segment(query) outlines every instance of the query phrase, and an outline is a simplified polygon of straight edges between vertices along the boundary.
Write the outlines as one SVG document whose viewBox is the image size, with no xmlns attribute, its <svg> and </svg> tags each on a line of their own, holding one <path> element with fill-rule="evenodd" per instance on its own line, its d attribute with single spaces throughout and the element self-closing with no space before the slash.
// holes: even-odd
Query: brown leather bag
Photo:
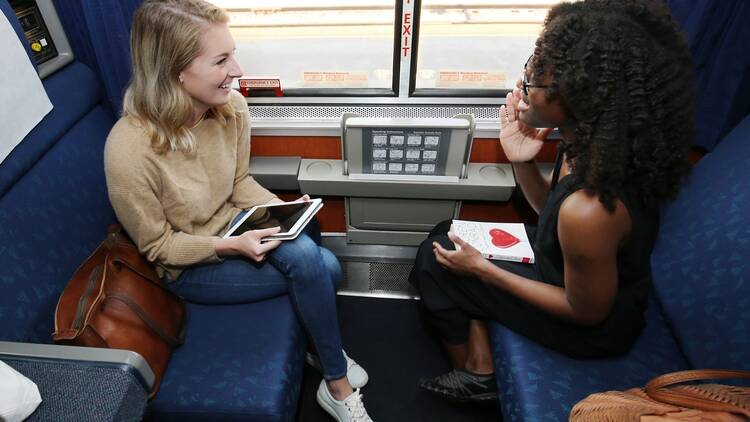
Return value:
<svg viewBox="0 0 750 422">
<path fill-rule="evenodd" d="M 60 296 L 55 313 L 55 330 L 52 340 L 61 344 L 131 350 L 143 356 L 154 373 L 155 381 L 149 397 L 156 395 L 172 351 L 184 342 L 185 306 L 180 298 L 165 287 L 149 262 L 140 255 L 136 247 L 118 225 L 112 225 L 107 237 L 79 267 Z"/>
<path fill-rule="evenodd" d="M 675 372 L 659 376 L 653 379 L 644 388 L 635 388 L 624 391 L 611 391 L 593 394 L 576 404 L 571 411 L 569 420 L 575 422 L 586 422 L 605 421 L 609 422 L 630 421 L 656 422 L 667 421 L 694 421 L 737 422 L 750 420 L 750 388 L 716 384 L 674 385 L 692 381 L 734 378 L 750 378 L 750 371 L 728 370 L 717 370 L 692 370 Z"/>
</svg>

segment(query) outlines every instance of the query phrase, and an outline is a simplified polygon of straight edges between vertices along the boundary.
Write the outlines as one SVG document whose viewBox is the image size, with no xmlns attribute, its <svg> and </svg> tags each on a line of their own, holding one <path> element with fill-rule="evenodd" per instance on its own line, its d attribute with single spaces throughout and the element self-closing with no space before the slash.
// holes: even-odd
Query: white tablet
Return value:
<svg viewBox="0 0 750 422">
<path fill-rule="evenodd" d="M 322 206 L 322 201 L 319 197 L 308 201 L 297 201 L 266 205 L 259 205 L 254 207 L 229 229 L 223 237 L 237 236 L 249 230 L 263 229 L 273 227 L 281 227 L 280 232 L 263 239 L 263 241 L 274 240 L 288 240 L 295 239 Z"/>
</svg>

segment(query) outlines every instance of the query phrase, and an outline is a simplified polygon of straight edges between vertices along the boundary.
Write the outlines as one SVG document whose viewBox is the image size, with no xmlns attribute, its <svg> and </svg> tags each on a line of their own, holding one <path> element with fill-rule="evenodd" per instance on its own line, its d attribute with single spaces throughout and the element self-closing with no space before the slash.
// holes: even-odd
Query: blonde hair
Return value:
<svg viewBox="0 0 750 422">
<path fill-rule="evenodd" d="M 189 65 L 201 52 L 201 36 L 210 25 L 228 23 L 228 16 L 223 10 L 203 0 L 147 0 L 136 10 L 131 29 L 130 43 L 132 66 L 132 77 L 124 95 L 123 114 L 136 120 L 150 137 L 152 148 L 158 153 L 177 151 L 191 153 L 195 152 L 195 140 L 187 125 L 193 116 L 194 104 L 192 98 L 183 88 L 179 80 L 179 73 Z M 225 124 L 227 119 L 233 116 L 235 111 L 231 102 L 211 109 L 206 114 Z"/>
</svg>

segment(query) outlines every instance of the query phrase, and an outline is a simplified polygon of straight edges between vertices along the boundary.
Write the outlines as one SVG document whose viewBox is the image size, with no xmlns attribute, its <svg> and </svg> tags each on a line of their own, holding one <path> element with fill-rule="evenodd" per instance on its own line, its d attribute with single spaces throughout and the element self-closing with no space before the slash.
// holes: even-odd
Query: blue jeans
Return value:
<svg viewBox="0 0 750 422">
<path fill-rule="evenodd" d="M 329 251 L 319 246 L 320 234 L 317 223 L 313 220 L 296 240 L 281 241 L 281 245 L 266 255 L 266 261 L 259 263 L 241 256 L 226 257 L 222 263 L 200 264 L 187 268 L 175 282 L 169 283 L 170 289 L 190 302 L 205 304 L 229 304 L 250 303 L 288 294 L 297 316 L 319 356 L 325 380 L 334 380 L 346 376 L 346 362 L 342 352 L 342 344 L 336 309 L 336 290 L 341 280 L 342 274 L 338 259 Z"/>
</svg>

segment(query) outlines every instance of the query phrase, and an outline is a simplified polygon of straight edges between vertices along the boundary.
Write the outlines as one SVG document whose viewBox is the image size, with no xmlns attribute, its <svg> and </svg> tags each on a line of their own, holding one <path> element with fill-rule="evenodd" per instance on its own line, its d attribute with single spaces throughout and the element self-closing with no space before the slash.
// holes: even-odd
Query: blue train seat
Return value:
<svg viewBox="0 0 750 422">
<path fill-rule="evenodd" d="M 676 200 L 663 207 L 657 243 L 652 254 L 653 287 L 646 316 L 647 324 L 640 338 L 628 355 L 611 359 L 589 360 L 572 359 L 538 345 L 498 324 L 491 324 L 490 331 L 504 421 L 565 421 L 573 405 L 591 393 L 642 386 L 656 375 L 677 370 L 708 368 L 750 369 L 750 265 L 746 262 L 750 253 L 750 178 L 747 173 L 750 163 L 750 116 L 747 116 L 715 149 L 700 160 Z"/>
<path fill-rule="evenodd" d="M 81 62 L 74 62 L 42 81 L 54 108 L 0 165 L 0 287 L 0 340 L 17 345 L 50 344 L 56 302 L 69 277 L 105 236 L 108 225 L 116 221 L 109 203 L 103 168 L 103 147 L 116 118 L 103 104 L 103 97 L 97 75 Z M 286 295 L 250 304 L 223 306 L 189 305 L 186 343 L 175 351 L 158 395 L 149 403 L 144 402 L 146 389 L 141 387 L 139 412 L 154 420 L 238 420 L 287 421 L 295 418 L 303 370 L 305 338 Z M 97 406 L 95 401 L 73 400 L 64 407 L 54 406 L 51 389 L 42 389 L 47 408 L 59 412 L 46 420 L 87 420 L 85 409 L 77 406 Z M 76 378 L 56 387 L 75 390 Z M 0 344 L 0 359 L 13 359 L 10 353 Z M 6 16 L 10 8 L 5 0 L 1 0 Z M 103 420 L 101 414 L 88 420 Z M 45 410 L 44 401 L 38 412 Z"/>
</svg>

